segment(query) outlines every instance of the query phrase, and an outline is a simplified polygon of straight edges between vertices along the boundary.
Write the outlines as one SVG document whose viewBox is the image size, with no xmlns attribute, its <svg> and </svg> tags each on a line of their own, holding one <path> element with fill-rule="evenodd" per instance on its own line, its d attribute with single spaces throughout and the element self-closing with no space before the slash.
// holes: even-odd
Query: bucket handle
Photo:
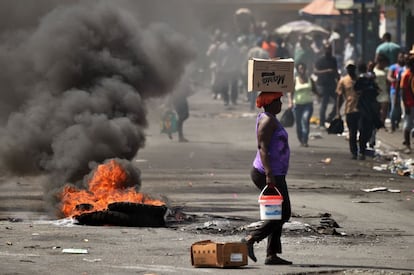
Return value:
<svg viewBox="0 0 414 275">
<path fill-rule="evenodd" d="M 282 194 L 280 192 L 275 185 L 271 185 L 271 187 L 273 187 L 279 195 L 283 198 Z M 269 185 L 266 185 L 265 188 L 264 187 L 259 196 L 260 197 L 261 197 L 266 189 L 270 187 Z"/>
</svg>

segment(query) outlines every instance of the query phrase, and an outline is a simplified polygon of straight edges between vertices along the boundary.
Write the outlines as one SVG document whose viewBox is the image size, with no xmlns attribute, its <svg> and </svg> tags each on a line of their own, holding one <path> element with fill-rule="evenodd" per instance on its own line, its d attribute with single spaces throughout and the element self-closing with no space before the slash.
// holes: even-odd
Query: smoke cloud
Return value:
<svg viewBox="0 0 414 275">
<path fill-rule="evenodd" d="M 164 96 L 171 92 L 180 79 L 186 67 L 194 57 L 194 51 L 183 36 L 165 24 L 159 23 L 141 25 L 136 15 L 110 1 L 84 2 L 58 6 L 39 18 L 36 28 L 3 32 L 0 38 L 0 62 L 2 69 L 0 76 L 0 163 L 2 172 L 17 175 L 44 173 L 50 174 L 55 189 L 69 182 L 78 185 L 82 185 L 82 179 L 96 164 L 112 158 L 131 160 L 145 144 L 145 129 L 147 125 L 145 100 L 149 98 Z"/>
</svg>

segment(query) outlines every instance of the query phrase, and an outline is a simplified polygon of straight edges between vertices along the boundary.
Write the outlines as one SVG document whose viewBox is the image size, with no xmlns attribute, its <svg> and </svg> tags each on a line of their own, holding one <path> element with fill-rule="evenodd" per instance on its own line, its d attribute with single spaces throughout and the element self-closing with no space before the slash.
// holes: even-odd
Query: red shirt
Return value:
<svg viewBox="0 0 414 275">
<path fill-rule="evenodd" d="M 413 72 L 409 69 L 406 69 L 403 73 L 401 78 L 400 87 L 402 90 L 403 99 L 405 107 L 414 107 L 414 76 Z"/>
<path fill-rule="evenodd" d="M 277 44 L 275 42 L 271 41 L 272 42 L 263 41 L 262 44 L 262 48 L 268 52 L 269 53 L 269 57 L 272 58 L 276 57 L 277 51 Z"/>
</svg>

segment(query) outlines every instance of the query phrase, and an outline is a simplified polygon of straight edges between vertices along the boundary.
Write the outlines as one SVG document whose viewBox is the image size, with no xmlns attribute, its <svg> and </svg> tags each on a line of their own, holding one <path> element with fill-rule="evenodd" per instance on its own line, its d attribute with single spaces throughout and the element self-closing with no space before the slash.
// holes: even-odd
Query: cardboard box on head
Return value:
<svg viewBox="0 0 414 275">
<path fill-rule="evenodd" d="M 282 59 L 263 59 L 253 58 L 248 60 L 248 92 L 273 92 L 277 91 L 286 93 L 293 92 L 294 88 L 294 61 L 292 58 Z"/>
</svg>

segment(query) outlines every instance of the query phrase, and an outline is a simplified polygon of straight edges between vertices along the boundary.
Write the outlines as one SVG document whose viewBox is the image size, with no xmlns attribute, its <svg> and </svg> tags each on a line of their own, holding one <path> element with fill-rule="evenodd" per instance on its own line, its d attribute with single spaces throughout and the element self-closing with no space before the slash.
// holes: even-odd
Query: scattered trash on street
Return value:
<svg viewBox="0 0 414 275">
<path fill-rule="evenodd" d="M 69 248 L 65 249 L 62 249 L 62 253 L 71 254 L 88 254 L 88 250 L 86 249 Z"/>
<path fill-rule="evenodd" d="M 392 193 L 400 193 L 401 191 L 397 189 L 392 189 L 385 187 L 374 187 L 376 188 L 366 189 L 361 189 L 362 191 L 367 192 L 371 192 L 386 191 Z"/>
<path fill-rule="evenodd" d="M 414 164 L 412 159 L 403 159 L 397 156 L 392 159 L 388 166 L 388 169 L 391 173 L 400 175 L 401 176 L 409 176 L 410 178 L 414 178 Z"/>
<path fill-rule="evenodd" d="M 318 139 L 322 139 L 322 133 L 320 132 L 311 132 L 309 135 L 309 139 L 312 140 Z"/>
<path fill-rule="evenodd" d="M 83 261 L 90 262 L 100 262 L 103 260 L 98 258 L 94 259 L 91 259 L 83 258 Z"/>
<path fill-rule="evenodd" d="M 373 166 L 373 170 L 378 171 L 386 171 L 388 170 L 388 166 L 387 164 L 383 164 L 378 166 Z"/>
<path fill-rule="evenodd" d="M 365 200 L 360 200 L 356 201 L 352 201 L 352 203 L 384 203 L 380 201 L 375 201 Z"/>
<path fill-rule="evenodd" d="M 331 162 L 331 158 L 327 157 L 329 158 L 322 159 L 321 162 L 325 164 L 330 164 Z"/>
<path fill-rule="evenodd" d="M 361 189 L 362 191 L 367 192 L 372 192 L 383 191 L 387 191 L 387 187 L 374 187 L 376 188 L 366 189 Z"/>
</svg>

